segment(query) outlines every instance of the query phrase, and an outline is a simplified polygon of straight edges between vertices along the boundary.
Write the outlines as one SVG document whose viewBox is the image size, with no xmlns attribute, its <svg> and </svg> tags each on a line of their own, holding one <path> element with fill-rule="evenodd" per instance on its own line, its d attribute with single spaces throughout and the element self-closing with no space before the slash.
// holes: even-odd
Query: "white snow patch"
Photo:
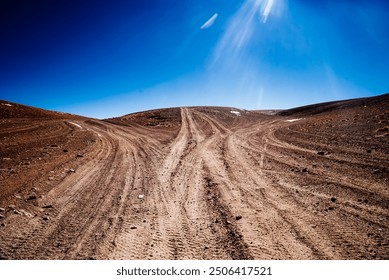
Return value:
<svg viewBox="0 0 389 280">
<path fill-rule="evenodd" d="M 239 116 L 242 114 L 238 111 L 230 111 L 231 113 L 236 115 Z"/>
<path fill-rule="evenodd" d="M 2 105 L 10 107 L 14 106 L 13 105 L 6 103 L 2 103 Z"/>
<path fill-rule="evenodd" d="M 68 123 L 76 126 L 80 128 L 82 128 L 82 126 L 76 123 L 72 122 L 68 122 Z"/>
<path fill-rule="evenodd" d="M 291 122 L 289 123 L 295 122 L 303 119 L 301 118 L 297 118 L 299 119 L 294 119 L 286 120 L 286 122 Z"/>
</svg>

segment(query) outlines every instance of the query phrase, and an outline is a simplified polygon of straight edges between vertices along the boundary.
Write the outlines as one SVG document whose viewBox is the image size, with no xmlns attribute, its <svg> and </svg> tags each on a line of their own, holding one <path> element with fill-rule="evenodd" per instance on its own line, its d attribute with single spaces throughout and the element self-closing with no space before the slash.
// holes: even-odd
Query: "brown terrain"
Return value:
<svg viewBox="0 0 389 280">
<path fill-rule="evenodd" d="M 248 111 L 232 108 L 210 107 L 194 107 L 154 110 L 106 120 L 97 120 L 33 108 L 0 100 L 0 259 L 389 259 L 389 93 L 376 97 L 320 104 L 283 111 Z"/>
</svg>

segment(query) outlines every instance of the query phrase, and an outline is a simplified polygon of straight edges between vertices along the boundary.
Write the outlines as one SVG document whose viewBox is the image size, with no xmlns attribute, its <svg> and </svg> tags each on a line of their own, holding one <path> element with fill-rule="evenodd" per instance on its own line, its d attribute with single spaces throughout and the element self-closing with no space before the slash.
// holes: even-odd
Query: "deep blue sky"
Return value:
<svg viewBox="0 0 389 280">
<path fill-rule="evenodd" d="M 249 109 L 286 108 L 325 101 L 375 95 L 389 92 L 389 25 L 386 20 L 389 13 L 389 1 L 369 0 L 336 1 L 282 0 L 138 0 L 127 1 L 37 0 L 33 1 L 1 0 L 0 5 L 0 98 L 28 105 L 102 118 L 155 108 L 191 105 L 215 105 L 239 107 Z"/>
</svg>

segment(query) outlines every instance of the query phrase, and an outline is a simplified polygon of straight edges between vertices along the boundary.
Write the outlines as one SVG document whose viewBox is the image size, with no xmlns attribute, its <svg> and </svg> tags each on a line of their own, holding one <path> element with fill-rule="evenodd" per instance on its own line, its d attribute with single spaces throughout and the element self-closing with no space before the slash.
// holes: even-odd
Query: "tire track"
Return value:
<svg viewBox="0 0 389 280">
<path fill-rule="evenodd" d="M 94 145 L 85 149 L 86 159 L 63 163 L 55 169 L 58 174 L 55 180 L 42 181 L 48 191 L 15 214 L 10 215 L 12 209 L 7 208 L 6 227 L 0 227 L 0 258 L 33 259 L 353 259 L 382 259 L 389 255 L 389 200 L 385 174 L 379 172 L 365 176 L 376 165 L 385 171 L 387 163 L 380 163 L 386 156 L 381 152 L 377 158 L 359 152 L 354 154 L 352 146 L 339 145 L 330 156 L 318 155 L 316 149 L 330 150 L 333 145 L 326 142 L 328 134 L 318 135 L 308 126 L 311 116 L 297 125 L 288 124 L 281 116 L 266 116 L 259 113 L 243 112 L 238 116 L 233 115 L 228 108 L 182 108 L 178 111 L 140 113 L 106 121 L 90 120 L 77 120 L 78 127 L 65 120 L 58 123 L 41 138 L 45 141 L 58 138 L 61 133 L 75 138 L 81 133 L 94 136 Z M 22 123 L 15 130 L 27 144 L 36 140 L 24 139 L 29 131 L 39 130 L 43 124 L 35 123 L 32 127 Z M 175 128 L 170 122 L 169 116 L 174 116 Z M 50 169 L 48 162 L 38 166 Z M 3 132 L 7 134 L 12 131 L 7 127 Z M 306 133 L 292 129 L 307 129 Z M 85 137 L 83 141 L 89 141 L 93 138 Z M 361 169 L 363 176 L 356 176 Z M 310 139 L 318 142 L 310 145 Z"/>
</svg>

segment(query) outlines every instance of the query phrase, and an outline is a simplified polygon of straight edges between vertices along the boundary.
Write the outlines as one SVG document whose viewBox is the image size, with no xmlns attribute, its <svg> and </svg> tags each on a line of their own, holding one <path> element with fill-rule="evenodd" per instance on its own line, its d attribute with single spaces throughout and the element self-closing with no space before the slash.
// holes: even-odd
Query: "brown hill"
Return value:
<svg viewBox="0 0 389 280">
<path fill-rule="evenodd" d="M 43 119 L 79 119 L 83 117 L 70 114 L 52 111 L 42 109 L 34 107 L 19 104 L 7 101 L 0 100 L 0 119 L 13 118 L 29 118 L 38 119 L 36 118 Z"/>
<path fill-rule="evenodd" d="M 388 110 L 389 104 L 389 93 L 381 95 L 372 97 L 365 98 L 361 98 L 346 100 L 329 102 L 299 107 L 279 112 L 280 116 L 289 116 L 293 115 L 300 116 L 312 115 L 329 112 L 337 111 L 354 110 L 362 108 L 371 107 L 378 110 Z"/>
<path fill-rule="evenodd" d="M 253 111 L 221 107 L 196 107 L 161 109 L 131 114 L 107 120 L 95 120 L 45 111 L 2 101 L 2 115 L 0 122 L 0 259 L 389 259 L 389 186 L 388 95 L 377 97 L 320 104 L 288 110 L 281 113 Z"/>
</svg>

